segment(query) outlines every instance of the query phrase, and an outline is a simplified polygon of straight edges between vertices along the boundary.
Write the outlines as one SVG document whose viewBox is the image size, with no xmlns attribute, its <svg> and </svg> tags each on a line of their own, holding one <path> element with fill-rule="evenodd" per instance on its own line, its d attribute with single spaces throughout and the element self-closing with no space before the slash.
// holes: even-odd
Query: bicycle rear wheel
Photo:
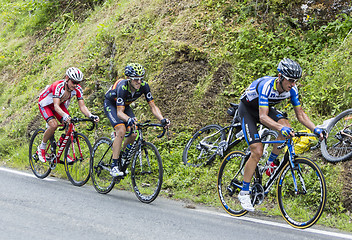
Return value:
<svg viewBox="0 0 352 240">
<path fill-rule="evenodd" d="M 144 142 L 141 147 L 136 153 L 133 158 L 131 170 L 131 177 L 133 189 L 137 197 L 141 202 L 146 203 L 150 203 L 156 199 L 161 189 L 162 184 L 163 180 L 163 170 L 161 157 L 157 149 L 153 144 L 148 142 Z"/>
<path fill-rule="evenodd" d="M 349 160 L 352 156 L 352 109 L 348 109 L 335 117 L 329 124 L 327 128 L 328 135 L 327 139 L 321 142 L 321 151 L 323 156 L 327 161 L 332 162 L 337 162 Z"/>
<path fill-rule="evenodd" d="M 223 208 L 229 214 L 237 217 L 245 215 L 247 211 L 243 209 L 237 197 L 239 192 L 241 191 L 243 176 L 244 159 L 246 158 L 246 154 L 241 151 L 233 151 L 228 154 L 223 160 L 220 167 L 218 174 L 217 185 L 218 195 Z"/>
<path fill-rule="evenodd" d="M 65 170 L 69 180 L 73 185 L 78 186 L 83 186 L 89 180 L 90 174 L 90 164 L 92 153 L 92 148 L 89 140 L 84 134 L 76 133 L 74 137 L 72 142 L 70 137 L 67 143 L 65 150 L 64 158 Z"/>
<path fill-rule="evenodd" d="M 45 130 L 43 129 L 37 129 L 32 136 L 30 141 L 29 148 L 29 162 L 31 169 L 35 176 L 42 179 L 46 177 L 50 174 L 51 170 L 49 162 L 44 163 L 39 160 L 39 157 L 37 151 L 37 147 L 41 144 Z M 48 141 L 47 149 L 47 155 L 55 154 L 56 153 L 51 153 L 51 148 L 50 141 Z"/>
<path fill-rule="evenodd" d="M 311 160 L 307 158 L 300 157 L 295 159 L 294 163 L 295 165 L 294 169 L 292 170 L 288 162 L 279 175 L 277 190 L 277 198 L 280 211 L 284 219 L 293 227 L 302 229 L 307 228 L 315 224 L 319 219 L 322 214 L 326 201 L 326 186 L 323 174 L 318 166 Z M 294 179 L 297 184 L 297 190 L 295 192 Z"/>
<path fill-rule="evenodd" d="M 226 138 L 225 132 L 221 131 L 222 127 L 220 125 L 212 124 L 213 125 L 208 125 L 202 128 L 194 134 L 192 138 L 187 143 L 183 152 L 182 159 L 185 164 L 190 166 L 197 167 L 212 162 L 215 158 L 219 143 Z"/>
<path fill-rule="evenodd" d="M 113 188 L 115 184 L 114 178 L 110 175 L 110 171 L 112 162 L 112 142 L 109 138 L 105 137 L 100 137 L 95 143 L 93 147 L 92 160 L 90 166 L 91 177 L 93 185 L 95 189 L 98 193 L 106 194 L 110 192 Z"/>
</svg>

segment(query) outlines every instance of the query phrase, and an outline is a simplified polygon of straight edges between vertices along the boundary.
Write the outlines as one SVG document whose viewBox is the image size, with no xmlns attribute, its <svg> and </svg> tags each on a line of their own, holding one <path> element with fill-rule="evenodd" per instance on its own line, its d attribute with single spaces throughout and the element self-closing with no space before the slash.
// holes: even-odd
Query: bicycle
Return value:
<svg viewBox="0 0 352 240">
<path fill-rule="evenodd" d="M 160 154 L 154 144 L 147 142 L 143 139 L 143 132 L 150 127 L 159 127 L 163 128 L 163 132 L 156 137 L 160 138 L 163 137 L 166 131 L 165 125 L 151 123 L 149 120 L 143 123 L 137 123 L 137 136 L 125 158 L 120 153 L 121 160 L 118 164 L 120 171 L 125 172 L 129 166 L 129 165 L 132 160 L 131 169 L 131 180 L 133 189 L 138 199 L 144 203 L 151 203 L 156 199 L 161 189 L 163 178 L 163 173 L 162 160 Z M 127 174 L 123 176 L 114 177 L 110 175 L 110 171 L 112 164 L 112 146 L 113 142 L 110 138 L 104 137 L 100 137 L 93 146 L 93 155 L 91 163 L 91 174 L 93 185 L 96 191 L 103 194 L 109 193 L 113 188 L 115 184 L 120 182 Z"/>
<path fill-rule="evenodd" d="M 323 156 L 327 161 L 332 163 L 350 160 L 352 156 L 352 108 L 344 111 L 339 114 L 334 118 L 330 120 L 327 126 L 326 130 L 328 134 L 328 138 L 321 143 L 321 151 Z"/>
<path fill-rule="evenodd" d="M 196 167 L 211 164 L 215 159 L 217 155 L 223 157 L 227 153 L 235 146 L 241 142 L 244 138 L 241 125 L 240 118 L 238 113 L 238 109 L 239 105 L 234 103 L 230 103 L 230 107 L 227 111 L 228 114 L 233 117 L 230 125 L 223 127 L 219 125 L 215 124 L 211 124 L 204 127 L 197 131 L 188 142 L 185 147 L 183 152 L 182 159 L 185 165 Z M 265 128 L 261 125 L 259 125 L 259 132 L 260 136 L 266 136 L 271 135 L 276 138 L 277 134 L 275 131 Z"/>
<path fill-rule="evenodd" d="M 262 158 L 257 165 L 251 185 L 250 194 L 253 206 L 262 204 L 265 198 L 270 191 L 273 184 L 277 180 L 276 196 L 281 214 L 287 223 L 293 227 L 302 229 L 310 227 L 318 221 L 324 209 L 326 201 L 326 185 L 324 175 L 316 163 L 305 157 L 299 157 L 295 155 L 294 144 L 292 138 L 272 141 L 261 140 L 263 144 L 282 144 L 277 148 L 281 149 L 287 146 L 287 149 L 277 169 L 268 177 L 265 173 L 267 168 L 266 163 L 266 158 Z M 231 151 L 223 160 L 219 169 L 217 183 L 218 194 L 221 204 L 225 211 L 231 215 L 238 217 L 245 215 L 247 211 L 243 209 L 237 197 L 242 188 L 243 175 L 243 171 L 245 164 L 249 158 L 251 152 L 235 151 Z M 296 132 L 295 137 L 308 136 L 317 136 L 311 133 Z"/>
<path fill-rule="evenodd" d="M 89 165 L 91 157 L 92 149 L 89 139 L 83 134 L 77 132 L 75 128 L 75 124 L 81 122 L 92 122 L 93 126 L 87 130 L 92 131 L 97 124 L 91 119 L 85 119 L 73 117 L 70 124 L 61 125 L 59 131 L 67 130 L 65 134 L 63 133 L 58 143 L 56 141 L 54 136 L 51 137 L 46 148 L 46 162 L 44 163 L 40 161 L 37 151 L 37 147 L 41 144 L 45 130 L 45 129 L 40 128 L 36 130 L 31 138 L 29 146 L 29 161 L 31 169 L 35 176 L 42 179 L 46 178 L 50 174 L 52 170 L 56 168 L 57 164 L 64 164 L 66 174 L 71 183 L 76 186 L 83 186 L 89 179 Z M 64 151 L 64 161 L 60 160 L 60 159 Z"/>
</svg>

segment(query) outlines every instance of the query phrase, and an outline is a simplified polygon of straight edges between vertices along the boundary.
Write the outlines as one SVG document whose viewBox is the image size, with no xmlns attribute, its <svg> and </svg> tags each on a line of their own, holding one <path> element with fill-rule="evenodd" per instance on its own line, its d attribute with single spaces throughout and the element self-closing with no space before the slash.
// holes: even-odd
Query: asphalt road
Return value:
<svg viewBox="0 0 352 240">
<path fill-rule="evenodd" d="M 221 210 L 197 206 L 189 208 L 187 203 L 159 197 L 151 204 L 144 204 L 138 201 L 133 193 L 115 190 L 106 195 L 98 194 L 92 186 L 75 187 L 69 181 L 52 178 L 42 180 L 29 173 L 15 171 L 11 169 L 0 167 L 0 239 L 74 239 L 90 240 L 95 239 L 159 239 L 174 240 L 191 239 L 199 240 L 216 239 L 287 239 L 318 239 L 322 240 L 345 239 L 352 239 L 352 234 L 339 232 L 333 229 L 322 229 L 314 226 L 305 230 L 297 230 L 283 222 L 273 222 L 270 218 L 264 219 L 249 215 L 239 218 L 232 217 Z"/>
</svg>

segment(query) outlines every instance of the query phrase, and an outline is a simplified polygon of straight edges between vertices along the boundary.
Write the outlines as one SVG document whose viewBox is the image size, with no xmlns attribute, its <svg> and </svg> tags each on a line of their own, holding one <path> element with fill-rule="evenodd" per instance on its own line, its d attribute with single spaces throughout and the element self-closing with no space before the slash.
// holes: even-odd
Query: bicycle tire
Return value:
<svg viewBox="0 0 352 240">
<path fill-rule="evenodd" d="M 29 162 L 31 169 L 35 176 L 42 179 L 47 177 L 50 174 L 51 170 L 49 162 L 44 163 L 40 161 L 37 152 L 37 147 L 41 144 L 45 130 L 46 129 L 37 129 L 32 136 L 30 141 L 29 148 Z M 48 141 L 49 143 L 47 147 L 48 151 L 47 153 L 51 155 L 51 152 L 50 141 Z"/>
<path fill-rule="evenodd" d="M 197 167 L 208 164 L 214 160 L 216 156 L 216 151 L 219 143 L 226 138 L 226 134 L 222 131 L 219 130 L 223 129 L 220 125 L 212 124 L 204 127 L 197 131 L 187 143 L 183 152 L 182 159 L 185 165 Z M 217 135 L 213 136 L 207 143 L 214 144 L 211 149 L 207 149 L 199 144 L 205 137 L 219 131 L 220 131 Z"/>
<path fill-rule="evenodd" d="M 115 182 L 114 178 L 110 175 L 110 171 L 112 162 L 112 142 L 109 138 L 105 137 L 100 137 L 95 143 L 93 147 L 92 156 L 90 167 L 90 172 L 93 185 L 94 188 L 98 193 L 105 194 L 109 193 L 113 188 L 116 182 Z"/>
<path fill-rule="evenodd" d="M 247 155 L 242 151 L 233 151 L 224 157 L 224 158 L 220 166 L 218 174 L 217 185 L 218 195 L 222 206 L 227 213 L 233 216 L 239 217 L 245 215 L 248 211 L 244 210 L 241 205 L 237 197 L 242 188 L 237 187 L 236 185 L 242 186 L 243 176 L 243 171 L 242 167 L 244 162 L 243 160 Z M 235 178 L 236 172 L 238 174 Z"/>
<path fill-rule="evenodd" d="M 352 124 L 352 109 L 348 109 L 339 114 L 328 124 L 327 128 L 328 138 L 321 142 L 321 151 L 324 158 L 328 161 L 333 163 L 337 162 L 346 161 L 352 158 L 352 139 L 347 136 L 341 134 L 342 130 L 352 136 L 352 125 L 344 130 L 344 128 Z"/>
<path fill-rule="evenodd" d="M 160 154 L 155 146 L 151 143 L 147 142 L 143 142 L 140 149 L 135 153 L 133 159 L 131 169 L 131 180 L 134 192 L 137 197 L 141 202 L 146 203 L 151 203 L 156 199 L 160 192 L 162 186 L 163 178 L 163 171 L 162 160 Z"/>
<path fill-rule="evenodd" d="M 296 183 L 297 183 L 298 193 L 295 192 L 292 173 L 292 170 L 288 162 L 279 175 L 277 187 L 277 199 L 280 211 L 283 217 L 288 224 L 296 228 L 304 229 L 310 227 L 316 223 L 321 216 L 325 206 L 327 193 L 325 180 L 322 172 L 316 163 L 307 158 L 301 157 L 297 157 L 294 161 L 296 167 L 294 168 Z"/>
<path fill-rule="evenodd" d="M 91 144 L 89 140 L 85 135 L 80 133 L 75 133 L 73 144 L 70 137 L 65 148 L 64 159 L 65 170 L 68 178 L 74 186 L 82 186 L 87 183 L 90 177 L 90 165 L 92 153 L 92 148 Z"/>
</svg>

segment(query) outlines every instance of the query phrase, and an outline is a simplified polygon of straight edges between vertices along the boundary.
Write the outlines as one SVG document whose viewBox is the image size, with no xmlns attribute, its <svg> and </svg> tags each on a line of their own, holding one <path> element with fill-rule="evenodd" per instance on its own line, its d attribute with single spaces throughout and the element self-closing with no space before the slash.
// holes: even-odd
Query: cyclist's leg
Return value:
<svg viewBox="0 0 352 240">
<path fill-rule="evenodd" d="M 133 133 L 127 138 L 126 138 L 123 144 L 123 146 L 122 150 L 125 150 L 127 145 L 133 143 L 137 135 L 134 133 Z M 134 118 L 135 116 L 133 112 L 131 107 L 127 106 L 126 105 L 124 112 L 124 113 L 130 117 Z"/>
<path fill-rule="evenodd" d="M 48 140 L 53 136 L 58 126 L 57 120 L 55 118 L 53 109 L 53 105 L 50 105 L 43 107 L 39 104 L 38 104 L 40 112 L 47 123 L 47 127 L 43 135 L 43 138 L 40 145 L 39 145 L 37 150 L 40 161 L 45 162 L 46 162 L 46 154 L 45 150 L 47 145 Z"/>
<path fill-rule="evenodd" d="M 105 100 L 104 103 L 104 111 L 114 129 L 116 136 L 113 142 L 113 154 L 112 158 L 113 161 L 111 170 L 110 174 L 115 177 L 118 176 L 122 176 L 125 174 L 119 170 L 118 165 L 118 157 L 119 159 L 122 144 L 126 131 L 125 123 L 120 119 L 117 116 L 117 108 L 115 104 L 115 103 L 108 101 L 110 100 Z"/>
<path fill-rule="evenodd" d="M 257 123 L 259 122 L 259 117 L 256 113 L 256 110 L 246 107 L 241 101 L 239 108 L 239 112 L 241 119 L 242 130 L 244 134 L 246 142 L 249 146 L 251 154 L 245 166 L 244 174 L 243 178 L 244 182 L 250 182 L 253 175 L 258 162 L 263 153 L 263 148 L 259 135 L 257 127 Z"/>
<path fill-rule="evenodd" d="M 118 158 L 120 154 L 123 140 L 126 133 L 126 128 L 124 124 L 122 123 L 119 124 L 114 127 L 114 128 L 116 136 L 113 143 L 113 159 L 118 159 Z"/>
<path fill-rule="evenodd" d="M 108 100 L 104 100 L 104 111 L 114 129 L 116 137 L 115 138 L 113 144 L 113 159 L 117 159 L 119 156 L 123 139 L 126 131 L 126 129 L 123 121 L 117 117 L 117 109 L 116 104 Z"/>
<path fill-rule="evenodd" d="M 292 128 L 288 120 L 287 115 L 285 112 L 282 112 L 273 107 L 270 107 L 269 110 L 268 116 L 274 120 L 282 125 Z M 281 144 L 273 144 L 273 149 L 272 153 L 279 155 L 280 153 L 280 149 L 276 148 Z M 280 133 L 279 132 L 277 139 L 278 140 L 283 140 L 286 138 Z"/>
<path fill-rule="evenodd" d="M 44 107 L 41 107 L 38 103 L 40 112 L 47 123 L 48 126 L 44 134 L 43 138 L 43 142 L 46 143 L 53 135 L 58 126 L 57 120 L 55 119 L 55 115 L 57 114 L 54 110 L 53 105 L 49 105 Z"/>
<path fill-rule="evenodd" d="M 242 130 L 244 134 L 246 141 L 250 148 L 251 154 L 244 168 L 243 185 L 242 191 L 239 193 L 238 197 L 240 201 L 243 208 L 249 211 L 254 211 L 253 205 L 252 205 L 249 193 L 249 186 L 256 167 L 263 153 L 263 148 L 259 135 L 257 128 L 257 124 L 259 121 L 259 116 L 258 118 L 257 110 L 248 108 L 241 102 L 239 108 L 239 112 L 241 119 Z"/>
</svg>

